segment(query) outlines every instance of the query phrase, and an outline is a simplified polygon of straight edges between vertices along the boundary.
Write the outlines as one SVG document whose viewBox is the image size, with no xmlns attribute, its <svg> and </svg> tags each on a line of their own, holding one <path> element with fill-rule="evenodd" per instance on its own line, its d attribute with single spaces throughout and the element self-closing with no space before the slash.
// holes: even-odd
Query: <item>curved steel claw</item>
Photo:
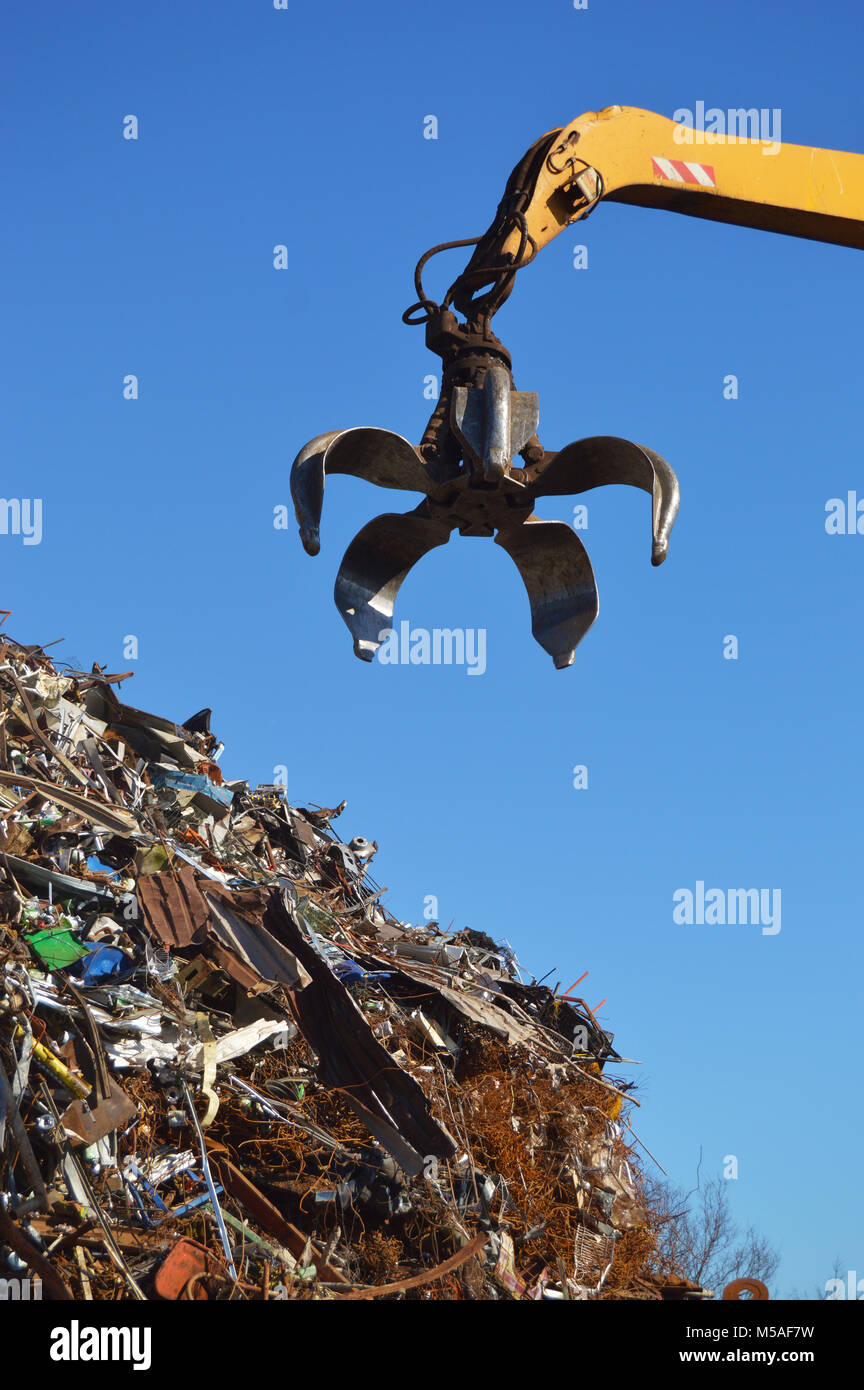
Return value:
<svg viewBox="0 0 864 1390">
<path fill-rule="evenodd" d="M 397 593 L 410 568 L 431 549 L 445 543 L 455 526 L 465 536 L 491 536 L 512 557 L 523 579 L 530 600 L 533 636 L 561 669 L 572 664 L 576 648 L 598 615 L 599 601 L 591 563 L 579 537 L 564 522 L 544 522 L 531 514 L 537 498 L 582 492 L 614 483 L 636 486 L 652 495 L 652 564 L 664 561 L 680 500 L 677 478 L 668 463 L 652 450 L 616 436 L 591 437 L 570 444 L 556 454 L 544 453 L 535 439 L 531 449 L 541 460 L 513 469 L 513 456 L 528 443 L 537 421 L 536 396 L 512 390 L 509 371 L 493 366 L 487 370 L 482 387 L 454 386 L 449 427 L 459 447 L 454 459 L 441 450 L 427 462 L 405 438 L 387 430 L 365 427 L 322 434 L 305 446 L 291 468 L 291 489 L 305 551 L 317 554 L 326 473 L 350 474 L 384 487 L 422 492 L 426 497 L 412 513 L 381 515 L 362 528 L 345 553 L 335 586 L 336 605 L 352 634 L 356 656 L 371 662 L 391 622 Z"/>
<path fill-rule="evenodd" d="M 383 639 L 382 630 L 390 626 L 398 591 L 410 569 L 430 550 L 448 541 L 452 525 L 430 517 L 424 501 L 412 513 L 380 515 L 363 527 L 346 550 L 336 581 L 334 595 L 337 607 L 353 637 L 355 655 L 370 662 Z"/>
<path fill-rule="evenodd" d="M 313 438 L 297 455 L 292 466 L 290 484 L 302 542 L 308 554 L 317 555 L 320 549 L 320 524 L 326 473 L 338 473 L 355 476 L 383 487 L 427 493 L 435 487 L 436 481 L 413 446 L 403 437 L 391 431 L 372 427 L 359 427 L 328 432 Z"/>
<path fill-rule="evenodd" d="M 669 536 L 680 505 L 680 491 L 676 475 L 666 460 L 652 450 L 622 438 L 611 436 L 595 436 L 574 442 L 554 454 L 529 486 L 532 497 L 578 494 L 608 484 L 629 484 L 652 494 L 652 565 L 660 565 L 668 554 Z"/>
<path fill-rule="evenodd" d="M 499 529 L 494 541 L 508 552 L 519 570 L 529 597 L 534 639 L 552 656 L 557 670 L 572 664 L 577 646 L 595 621 L 599 610 L 599 599 L 592 566 L 585 547 L 567 523 L 542 521 L 532 516 L 521 524 Z"/>
</svg>

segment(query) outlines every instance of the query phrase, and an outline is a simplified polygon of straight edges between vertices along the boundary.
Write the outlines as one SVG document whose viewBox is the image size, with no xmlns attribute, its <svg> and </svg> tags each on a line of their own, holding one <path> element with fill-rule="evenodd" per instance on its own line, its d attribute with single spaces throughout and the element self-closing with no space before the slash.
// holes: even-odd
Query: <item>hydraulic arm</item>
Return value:
<svg viewBox="0 0 864 1390">
<path fill-rule="evenodd" d="M 668 463 L 649 448 L 612 436 L 591 437 L 550 452 L 539 443 L 537 395 L 515 390 L 509 353 L 492 331 L 491 320 L 511 292 L 517 275 L 560 231 L 589 215 L 601 201 L 617 201 L 864 249 L 864 155 L 695 132 L 651 112 L 616 106 L 585 115 L 535 142 L 512 171 L 493 222 L 482 237 L 435 246 L 422 257 L 414 273 L 418 299 L 403 316 L 405 323 L 425 324 L 427 346 L 443 360 L 441 393 L 418 448 L 390 431 L 368 428 L 331 431 L 314 439 L 298 454 L 292 469 L 292 491 L 303 544 L 310 554 L 317 554 L 325 474 L 341 471 L 387 487 L 421 492 L 424 500 L 410 513 L 381 515 L 362 529 L 348 547 L 336 582 L 335 601 L 353 637 L 356 655 L 371 661 L 391 620 L 397 592 L 409 569 L 429 550 L 447 541 L 454 527 L 463 535 L 494 537 L 516 562 L 529 596 L 534 636 L 560 668 L 572 664 L 576 647 L 597 616 L 598 596 L 591 563 L 577 534 L 563 522 L 543 522 L 532 514 L 537 497 L 581 493 L 609 483 L 627 483 L 652 494 L 652 564 L 663 563 L 679 503 L 678 481 Z M 426 296 L 421 277 L 426 262 L 441 250 L 474 245 L 470 260 L 439 304 Z"/>
</svg>

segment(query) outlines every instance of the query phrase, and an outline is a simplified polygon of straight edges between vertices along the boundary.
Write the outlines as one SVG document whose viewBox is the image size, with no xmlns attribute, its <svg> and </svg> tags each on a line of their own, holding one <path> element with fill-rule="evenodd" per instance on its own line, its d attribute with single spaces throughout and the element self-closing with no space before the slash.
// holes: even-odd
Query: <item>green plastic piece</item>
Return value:
<svg viewBox="0 0 864 1390">
<path fill-rule="evenodd" d="M 43 929 L 26 937 L 26 939 L 49 970 L 63 969 L 89 953 L 82 947 L 67 927 Z"/>
</svg>

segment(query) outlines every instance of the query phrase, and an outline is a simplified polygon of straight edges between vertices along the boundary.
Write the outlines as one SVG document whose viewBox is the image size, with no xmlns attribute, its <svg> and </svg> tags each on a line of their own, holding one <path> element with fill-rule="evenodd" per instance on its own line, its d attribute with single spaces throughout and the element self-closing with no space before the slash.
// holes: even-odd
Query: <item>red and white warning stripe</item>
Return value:
<svg viewBox="0 0 864 1390">
<path fill-rule="evenodd" d="M 662 157 L 652 157 L 652 169 L 654 176 L 670 181 L 708 188 L 716 188 L 716 183 L 713 166 L 691 161 L 674 160 Z"/>
</svg>

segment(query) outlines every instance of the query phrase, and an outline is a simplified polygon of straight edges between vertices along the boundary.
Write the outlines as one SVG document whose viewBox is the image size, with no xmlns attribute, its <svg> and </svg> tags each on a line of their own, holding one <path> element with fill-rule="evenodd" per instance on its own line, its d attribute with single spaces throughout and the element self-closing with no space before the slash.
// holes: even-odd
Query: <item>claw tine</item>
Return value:
<svg viewBox="0 0 864 1390">
<path fill-rule="evenodd" d="M 291 469 L 290 486 L 302 543 L 307 553 L 314 556 L 320 552 L 319 524 L 323 505 L 325 462 L 328 447 L 338 436 L 341 431 L 331 431 L 313 438 L 297 455 Z"/>
<path fill-rule="evenodd" d="M 381 632 L 390 625 L 398 592 L 408 572 L 427 552 L 449 540 L 450 526 L 426 516 L 422 502 L 416 511 L 405 514 L 383 514 L 364 526 L 346 550 L 336 581 L 334 596 L 337 607 L 353 637 L 355 654 L 362 660 L 371 661 L 382 640 Z"/>
<path fill-rule="evenodd" d="M 523 524 L 500 530 L 494 540 L 510 554 L 522 577 L 530 602 L 533 634 L 537 642 L 552 656 L 557 669 L 564 669 L 573 663 L 576 648 L 596 619 L 599 609 L 599 600 L 592 567 L 587 552 L 575 532 L 563 522 L 545 522 L 532 517 Z"/>
<path fill-rule="evenodd" d="M 532 491 L 535 497 L 557 495 L 577 494 L 608 484 L 628 484 L 652 494 L 652 564 L 660 565 L 668 554 L 669 538 L 680 505 L 680 491 L 676 475 L 667 461 L 654 451 L 628 440 L 612 436 L 595 436 L 568 445 L 554 456 L 533 484 Z"/>
<path fill-rule="evenodd" d="M 430 475 L 414 447 L 403 437 L 390 431 L 368 427 L 359 427 L 351 430 L 327 432 L 311 440 L 298 454 L 292 466 L 290 482 L 302 542 L 308 554 L 317 555 L 320 549 L 320 526 L 326 474 L 338 473 L 356 476 L 380 486 L 427 493 L 433 485 Z"/>
<path fill-rule="evenodd" d="M 644 446 L 639 446 L 651 462 L 654 472 L 652 487 L 652 529 L 653 533 L 652 564 L 659 567 L 668 555 L 670 534 L 676 518 L 680 503 L 680 489 L 676 475 L 665 459 L 654 451 Z"/>
</svg>

